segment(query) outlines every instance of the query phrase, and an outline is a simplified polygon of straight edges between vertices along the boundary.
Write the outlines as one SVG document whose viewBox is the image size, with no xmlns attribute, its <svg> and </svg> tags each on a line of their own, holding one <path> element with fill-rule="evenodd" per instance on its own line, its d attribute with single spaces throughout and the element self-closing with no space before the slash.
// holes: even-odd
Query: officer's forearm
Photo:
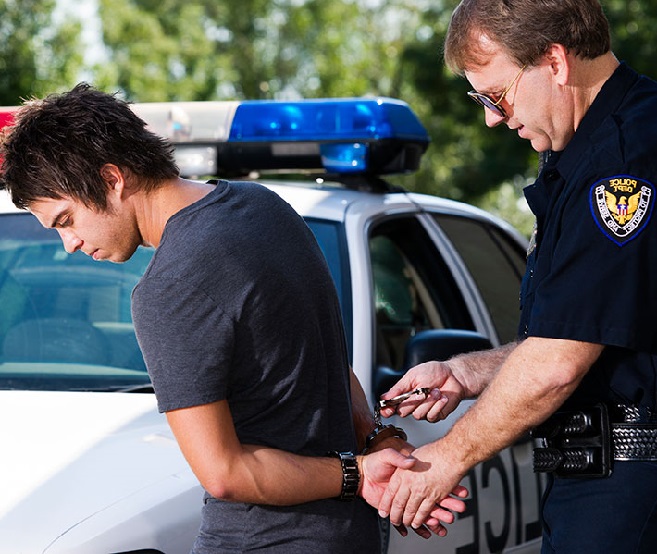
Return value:
<svg viewBox="0 0 657 554">
<path fill-rule="evenodd" d="M 466 470 L 509 446 L 530 429 L 545 420 L 570 396 L 603 349 L 601 345 L 564 340 L 529 338 L 511 351 L 500 369 L 472 408 L 459 420 L 441 443 L 441 452 L 452 452 L 457 458 L 452 461 Z"/>
</svg>

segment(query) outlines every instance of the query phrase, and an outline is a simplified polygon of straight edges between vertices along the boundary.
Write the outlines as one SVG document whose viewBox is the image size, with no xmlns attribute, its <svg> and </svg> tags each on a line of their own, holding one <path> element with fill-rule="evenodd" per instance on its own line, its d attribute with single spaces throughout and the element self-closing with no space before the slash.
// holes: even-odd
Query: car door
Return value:
<svg viewBox="0 0 657 554">
<path fill-rule="evenodd" d="M 515 236 L 488 220 L 424 207 L 402 209 L 389 207 L 372 218 L 364 228 L 369 272 L 368 277 L 373 350 L 371 354 L 372 379 L 370 385 L 374 398 L 405 372 L 405 349 L 412 337 L 428 329 L 462 330 L 483 334 L 495 345 L 514 339 L 518 316 L 518 292 L 524 264 L 523 248 Z M 435 537 L 428 541 L 412 536 L 403 539 L 392 530 L 388 552 L 452 552 L 465 553 L 498 552 L 505 548 L 518 547 L 527 552 L 538 552 L 537 538 L 541 535 L 538 515 L 541 484 L 531 467 L 531 443 L 527 438 L 472 470 L 463 482 L 473 495 L 464 514 L 460 514 L 444 539 Z M 407 430 L 411 443 L 418 445 L 432 441 L 443 435 L 471 403 L 465 401 L 448 420 L 434 424 L 396 417 L 391 421 Z M 358 360 L 356 340 L 354 354 Z M 359 300 L 355 291 L 354 304 Z M 359 327 L 355 316 L 355 328 Z"/>
</svg>

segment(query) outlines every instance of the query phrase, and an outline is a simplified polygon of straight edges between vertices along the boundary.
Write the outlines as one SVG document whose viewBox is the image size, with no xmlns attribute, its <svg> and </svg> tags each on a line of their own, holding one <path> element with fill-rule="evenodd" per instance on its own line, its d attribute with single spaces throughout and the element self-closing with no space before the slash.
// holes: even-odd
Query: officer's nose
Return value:
<svg viewBox="0 0 657 554">
<path fill-rule="evenodd" d="M 496 126 L 505 121 L 508 118 L 495 112 L 490 109 L 485 108 L 485 122 L 488 127 L 492 128 Z"/>
</svg>

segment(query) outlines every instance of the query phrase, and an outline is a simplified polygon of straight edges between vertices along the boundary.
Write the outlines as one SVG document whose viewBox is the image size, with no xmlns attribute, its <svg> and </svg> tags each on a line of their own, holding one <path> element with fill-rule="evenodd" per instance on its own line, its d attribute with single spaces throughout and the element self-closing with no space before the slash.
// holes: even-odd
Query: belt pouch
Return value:
<svg viewBox="0 0 657 554">
<path fill-rule="evenodd" d="M 611 475 L 611 446 L 609 417 L 605 404 L 597 404 L 586 409 L 571 411 L 558 411 L 532 431 L 532 437 L 539 440 L 539 445 L 534 450 L 534 472 L 550 472 L 559 477 L 605 477 Z"/>
</svg>

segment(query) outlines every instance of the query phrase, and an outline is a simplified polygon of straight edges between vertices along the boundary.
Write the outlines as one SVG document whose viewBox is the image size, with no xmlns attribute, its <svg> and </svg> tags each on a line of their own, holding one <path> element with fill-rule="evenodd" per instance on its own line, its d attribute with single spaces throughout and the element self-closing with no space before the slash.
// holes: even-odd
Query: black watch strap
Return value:
<svg viewBox="0 0 657 554">
<path fill-rule="evenodd" d="M 342 473 L 343 477 L 341 494 L 339 498 L 344 501 L 350 501 L 355 499 L 357 494 L 360 482 L 360 473 L 357 462 L 356 455 L 352 452 L 342 452 L 334 451 L 329 453 L 330 456 L 339 458 L 341 462 Z"/>
</svg>

